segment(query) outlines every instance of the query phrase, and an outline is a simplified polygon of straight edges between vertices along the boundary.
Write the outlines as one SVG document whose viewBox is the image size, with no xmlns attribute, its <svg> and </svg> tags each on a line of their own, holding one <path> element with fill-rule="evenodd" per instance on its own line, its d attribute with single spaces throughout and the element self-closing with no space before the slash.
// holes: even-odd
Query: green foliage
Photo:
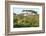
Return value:
<svg viewBox="0 0 46 36">
<path fill-rule="evenodd" d="M 14 21 L 13 19 L 14 25 L 14 27 L 38 27 L 39 25 L 39 15 L 32 15 L 30 16 L 14 16 Z"/>
</svg>

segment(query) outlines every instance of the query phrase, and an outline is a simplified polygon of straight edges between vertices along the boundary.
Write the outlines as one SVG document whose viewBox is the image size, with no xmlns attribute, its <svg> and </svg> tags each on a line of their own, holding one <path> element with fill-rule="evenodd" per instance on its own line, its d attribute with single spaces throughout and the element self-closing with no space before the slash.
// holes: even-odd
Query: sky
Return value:
<svg viewBox="0 0 46 36">
<path fill-rule="evenodd" d="M 26 8 L 14 7 L 13 10 L 14 13 L 18 14 L 22 13 L 22 10 L 33 10 L 37 12 L 39 14 L 40 9 L 38 8 Z"/>
</svg>

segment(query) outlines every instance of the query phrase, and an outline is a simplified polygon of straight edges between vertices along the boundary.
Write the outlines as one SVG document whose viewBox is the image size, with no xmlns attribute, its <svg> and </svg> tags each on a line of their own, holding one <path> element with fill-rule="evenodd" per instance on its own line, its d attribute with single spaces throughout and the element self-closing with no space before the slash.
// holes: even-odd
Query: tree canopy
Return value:
<svg viewBox="0 0 46 36">
<path fill-rule="evenodd" d="M 37 14 L 37 12 L 33 10 L 25 10 L 21 11 L 23 12 L 27 11 L 25 12 L 31 12 Z"/>
</svg>

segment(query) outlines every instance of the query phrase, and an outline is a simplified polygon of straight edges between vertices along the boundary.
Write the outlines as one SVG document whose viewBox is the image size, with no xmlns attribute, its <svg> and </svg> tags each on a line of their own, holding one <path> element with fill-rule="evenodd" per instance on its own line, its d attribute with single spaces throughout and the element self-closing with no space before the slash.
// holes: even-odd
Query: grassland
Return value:
<svg viewBox="0 0 46 36">
<path fill-rule="evenodd" d="M 14 28 L 19 27 L 17 28 L 22 27 L 38 27 L 39 25 L 39 15 L 32 15 L 30 16 L 15 16 L 13 17 L 14 21 L 13 19 L 14 25 L 13 24 Z"/>
</svg>

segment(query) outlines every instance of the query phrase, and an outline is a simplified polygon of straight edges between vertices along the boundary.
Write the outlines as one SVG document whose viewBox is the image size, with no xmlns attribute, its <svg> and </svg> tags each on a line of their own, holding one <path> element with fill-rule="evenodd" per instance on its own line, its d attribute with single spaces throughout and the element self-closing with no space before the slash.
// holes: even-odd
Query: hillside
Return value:
<svg viewBox="0 0 46 36">
<path fill-rule="evenodd" d="M 20 15 L 22 16 L 14 16 L 14 21 L 13 19 L 14 23 L 14 28 L 17 27 L 38 27 L 39 25 L 39 15 L 34 15 L 28 16 L 24 16 Z"/>
</svg>

